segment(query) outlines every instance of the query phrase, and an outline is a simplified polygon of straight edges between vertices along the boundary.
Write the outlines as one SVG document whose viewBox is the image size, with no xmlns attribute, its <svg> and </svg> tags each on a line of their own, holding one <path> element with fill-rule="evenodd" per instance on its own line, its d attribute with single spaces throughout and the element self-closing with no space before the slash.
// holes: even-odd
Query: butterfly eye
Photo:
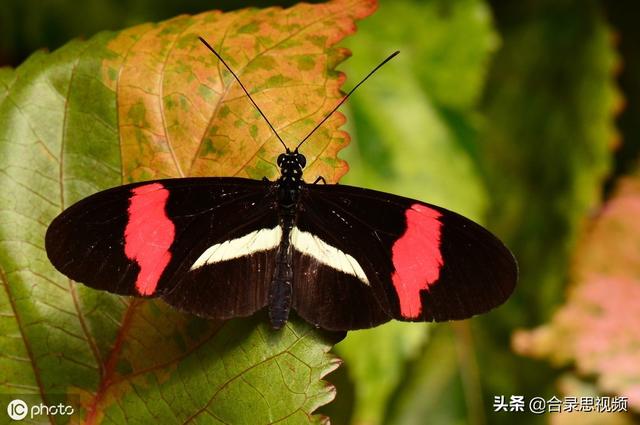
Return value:
<svg viewBox="0 0 640 425">
<path fill-rule="evenodd" d="M 285 154 L 281 154 L 278 156 L 277 163 L 278 167 L 282 167 L 284 163 L 286 157 Z"/>
<path fill-rule="evenodd" d="M 306 160 L 305 156 L 301 154 L 297 154 L 297 161 L 299 165 L 303 168 L 306 166 Z"/>
</svg>

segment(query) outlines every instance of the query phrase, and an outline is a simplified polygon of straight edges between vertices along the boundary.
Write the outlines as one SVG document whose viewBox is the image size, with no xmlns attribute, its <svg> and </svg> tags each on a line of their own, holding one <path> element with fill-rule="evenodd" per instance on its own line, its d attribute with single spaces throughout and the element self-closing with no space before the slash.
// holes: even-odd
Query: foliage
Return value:
<svg viewBox="0 0 640 425">
<path fill-rule="evenodd" d="M 0 295 L 0 393 L 74 394 L 94 422 L 122 422 L 157 414 L 179 423 L 219 393 L 207 411 L 229 423 L 269 422 L 293 412 L 289 423 L 323 420 L 312 411 L 332 398 L 334 389 L 319 379 L 338 365 L 328 352 L 337 337 L 317 332 L 295 319 L 279 338 L 268 332 L 261 316 L 222 324 L 195 320 L 153 302 L 128 302 L 65 281 L 50 268 L 42 250 L 42 236 L 48 222 L 63 206 L 97 190 L 133 180 L 182 175 L 276 176 L 272 158 L 282 149 L 225 71 L 189 34 L 202 34 L 221 50 L 291 146 L 339 99 L 342 82 L 348 88 L 393 50 L 402 51 L 345 104 L 348 148 L 343 116 L 337 115 L 304 146 L 311 161 L 305 175 L 413 196 L 461 212 L 488 226 L 511 247 L 519 260 L 521 277 L 516 293 L 502 308 L 464 323 L 432 325 L 392 323 L 372 330 L 350 333 L 334 350 L 345 363 L 327 379 L 337 386 L 337 400 L 320 409 L 336 424 L 513 424 L 630 424 L 635 418 L 627 414 L 544 415 L 493 413 L 493 396 L 625 395 L 638 410 L 637 291 L 637 226 L 634 220 L 638 194 L 640 59 L 636 45 L 638 7 L 629 0 L 615 1 L 381 0 L 378 12 L 354 27 L 354 21 L 373 12 L 370 1 L 347 0 L 282 9 L 240 9 L 254 1 L 218 3 L 234 12 L 183 16 L 158 24 L 132 25 L 211 8 L 210 3 L 129 1 L 125 14 L 119 1 L 100 0 L 97 7 L 68 5 L 61 25 L 47 8 L 9 0 L 16 18 L 0 26 L 5 44 L 63 43 L 74 28 L 80 34 L 120 25 L 131 28 L 71 42 L 50 54 L 36 53 L 15 69 L 0 69 L 0 258 L 4 295 Z M 271 25 L 297 10 L 293 25 L 314 17 L 320 21 L 265 57 L 255 53 L 288 30 Z M 21 56 L 0 46 L 0 59 Z M 625 103 L 615 84 L 622 83 Z"/>
</svg>

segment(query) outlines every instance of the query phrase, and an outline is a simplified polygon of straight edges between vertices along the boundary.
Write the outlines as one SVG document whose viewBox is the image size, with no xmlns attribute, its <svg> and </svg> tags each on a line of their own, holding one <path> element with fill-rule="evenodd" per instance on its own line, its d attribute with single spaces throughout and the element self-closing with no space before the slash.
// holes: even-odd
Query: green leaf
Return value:
<svg viewBox="0 0 640 425">
<path fill-rule="evenodd" d="M 376 328 L 349 332 L 345 339 L 336 346 L 335 350 L 346 363 L 348 372 L 355 387 L 355 402 L 353 416 L 353 423 L 364 423 L 369 424 L 380 423 L 385 416 L 390 398 L 396 393 L 406 371 L 406 360 L 415 358 L 428 338 L 430 327 L 426 324 L 407 324 L 394 321 Z M 339 393 L 343 389 L 338 387 Z"/>
<path fill-rule="evenodd" d="M 384 422 L 389 424 L 414 425 L 420 425 L 426 423 L 440 423 L 444 424 L 465 423 L 473 423 L 474 419 L 465 421 L 465 411 L 459 407 L 464 405 L 464 396 L 459 373 L 459 349 L 451 326 L 443 325 L 432 331 L 432 336 L 427 347 L 412 363 L 403 377 L 402 382 L 403 390 L 397 394 Z"/>
<path fill-rule="evenodd" d="M 361 24 L 358 38 L 351 41 L 349 47 L 357 53 L 346 65 L 347 74 L 355 79 L 364 74 L 388 52 L 398 49 L 402 53 L 376 74 L 375 81 L 355 94 L 350 104 L 353 125 L 350 132 L 356 141 L 343 155 L 351 165 L 351 172 L 341 181 L 401 194 L 445 206 L 478 220 L 482 218 L 488 201 L 475 157 L 473 107 L 492 52 L 496 43 L 487 6 L 480 0 L 466 0 L 452 3 L 439 0 L 418 3 L 404 0 L 384 3 L 376 15 Z M 384 25 L 390 20 L 404 23 L 400 25 Z"/>
<path fill-rule="evenodd" d="M 614 118 L 620 104 L 620 98 L 614 84 L 614 73 L 617 63 L 611 33 L 595 2 L 545 0 L 528 9 L 511 11 L 504 16 L 504 46 L 497 57 L 489 80 L 485 106 L 487 116 L 483 133 L 483 148 L 489 185 L 494 194 L 489 225 L 505 236 L 505 241 L 512 248 L 524 273 L 514 300 L 503 317 L 513 323 L 535 322 L 548 317 L 561 300 L 558 296 L 566 280 L 568 259 L 586 215 L 599 202 L 601 187 L 609 169 L 616 136 Z"/>
<path fill-rule="evenodd" d="M 228 13 L 210 12 L 98 35 L 87 41 L 73 41 L 51 54 L 36 53 L 17 69 L 0 71 L 0 277 L 2 281 L 0 309 L 0 392 L 30 394 L 44 404 L 61 397 L 76 404 L 76 415 L 90 423 L 150 422 L 162 416 L 162 423 L 182 423 L 188 420 L 210 423 L 294 423 L 322 421 L 311 412 L 333 398 L 333 389 L 320 379 L 338 365 L 327 352 L 336 339 L 294 318 L 282 332 L 270 331 L 262 317 L 218 324 L 179 313 L 161 302 L 128 299 L 97 291 L 69 281 L 51 267 L 44 250 L 44 235 L 49 222 L 68 205 L 96 191 L 135 180 L 190 175 L 235 175 L 259 178 L 276 174 L 275 157 L 283 149 L 229 74 L 195 37 L 202 36 L 209 40 L 231 64 L 286 141 L 293 143 L 312 128 L 327 108 L 339 98 L 342 79 L 333 69 L 347 54 L 335 44 L 354 31 L 354 21 L 371 13 L 376 4 L 367 0 L 346 0 L 317 5 L 302 4 L 288 9 L 249 9 Z M 338 129 L 345 120 L 337 114 L 305 146 L 310 179 L 319 174 L 335 182 L 347 169 L 335 154 L 347 144 L 347 134 Z"/>
<path fill-rule="evenodd" d="M 341 154 L 350 164 L 351 170 L 340 182 L 387 191 L 437 204 L 482 221 L 489 200 L 477 162 L 475 135 L 476 119 L 474 111 L 492 52 L 497 45 L 488 6 L 481 0 L 448 1 L 434 0 L 421 2 L 404 0 L 383 1 L 377 14 L 360 24 L 358 36 L 348 43 L 355 56 L 344 65 L 352 85 L 391 51 L 400 50 L 401 54 L 386 65 L 350 101 L 350 131 L 355 141 Z M 345 359 L 355 390 L 356 401 L 353 414 L 353 423 L 377 424 L 382 422 L 388 409 L 411 391 L 402 380 L 414 369 L 406 363 L 418 356 L 428 337 L 429 325 L 390 323 L 372 330 L 351 333 L 335 349 Z"/>
</svg>

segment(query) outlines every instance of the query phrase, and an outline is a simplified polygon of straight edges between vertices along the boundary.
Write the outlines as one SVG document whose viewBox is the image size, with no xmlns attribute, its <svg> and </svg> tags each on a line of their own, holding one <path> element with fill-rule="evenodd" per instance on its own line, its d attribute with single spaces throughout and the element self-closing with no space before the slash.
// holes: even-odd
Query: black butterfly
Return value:
<svg viewBox="0 0 640 425">
<path fill-rule="evenodd" d="M 174 307 L 204 317 L 219 319 L 247 316 L 267 306 L 272 327 L 278 329 L 286 323 L 291 308 L 311 324 L 330 330 L 346 330 L 372 327 L 393 319 L 408 321 L 441 321 L 467 318 L 500 305 L 511 295 L 517 280 L 517 265 L 511 253 L 495 236 L 471 220 L 443 208 L 399 196 L 351 186 L 303 182 L 306 159 L 298 150 L 307 137 L 291 152 L 278 137 L 287 150 L 276 159 L 282 175 L 275 181 L 217 177 L 169 179 L 129 184 L 97 193 L 71 206 L 54 219 L 46 234 L 46 251 L 53 265 L 67 276 L 90 287 L 124 295 L 161 298 Z M 312 134 L 345 100 L 362 83 L 393 56 L 396 52 L 370 72 L 308 135 Z M 272 129 L 271 125 L 232 70 L 205 40 L 201 40 L 230 71 Z"/>
</svg>

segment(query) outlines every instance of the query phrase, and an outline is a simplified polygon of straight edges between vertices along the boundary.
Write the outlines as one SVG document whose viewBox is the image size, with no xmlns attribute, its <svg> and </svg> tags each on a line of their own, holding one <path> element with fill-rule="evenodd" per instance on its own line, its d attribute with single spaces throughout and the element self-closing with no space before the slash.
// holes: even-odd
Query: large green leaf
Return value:
<svg viewBox="0 0 640 425">
<path fill-rule="evenodd" d="M 282 148 L 231 77 L 197 39 L 198 34 L 206 38 L 226 57 L 285 140 L 293 144 L 339 99 L 342 76 L 333 70 L 347 53 L 334 45 L 355 30 L 354 21 L 371 13 L 376 5 L 370 0 L 337 0 L 321 5 L 300 5 L 287 9 L 248 9 L 225 14 L 213 12 L 134 27 L 118 33 L 102 33 L 86 41 L 75 41 L 50 54 L 37 53 L 17 69 L 0 72 L 0 275 L 3 284 L 0 299 L 0 392 L 30 394 L 35 402 L 49 403 L 60 398 L 76 403 L 77 417 L 92 423 L 148 422 L 161 417 L 163 423 L 203 422 L 238 423 L 296 423 L 322 420 L 310 413 L 333 398 L 333 390 L 319 379 L 338 365 L 327 353 L 334 339 L 294 319 L 282 332 L 269 331 L 262 318 L 236 320 L 221 324 L 200 320 L 178 313 L 159 302 L 128 299 L 93 290 L 67 280 L 50 266 L 43 248 L 46 228 L 53 217 L 73 202 L 96 191 L 135 180 L 190 175 L 235 175 L 258 178 L 276 175 L 275 158 Z M 319 174 L 335 182 L 347 168 L 335 155 L 349 140 L 339 128 L 344 118 L 336 114 L 305 146 L 309 179 Z M 51 422 L 64 421 L 64 417 L 51 417 Z"/>
<path fill-rule="evenodd" d="M 595 2 L 545 0 L 528 9 L 505 8 L 503 20 L 505 42 L 496 59 L 489 81 L 485 104 L 486 118 L 483 135 L 485 140 L 483 144 L 488 181 L 494 195 L 489 224 L 504 234 L 520 263 L 522 280 L 510 312 L 520 311 L 509 319 L 513 322 L 525 320 L 532 323 L 547 316 L 561 301 L 557 296 L 566 280 L 568 257 L 587 213 L 599 202 L 602 183 L 608 172 L 616 139 L 614 124 L 615 112 L 619 109 L 620 99 L 613 82 L 617 62 L 611 34 Z"/>
</svg>

